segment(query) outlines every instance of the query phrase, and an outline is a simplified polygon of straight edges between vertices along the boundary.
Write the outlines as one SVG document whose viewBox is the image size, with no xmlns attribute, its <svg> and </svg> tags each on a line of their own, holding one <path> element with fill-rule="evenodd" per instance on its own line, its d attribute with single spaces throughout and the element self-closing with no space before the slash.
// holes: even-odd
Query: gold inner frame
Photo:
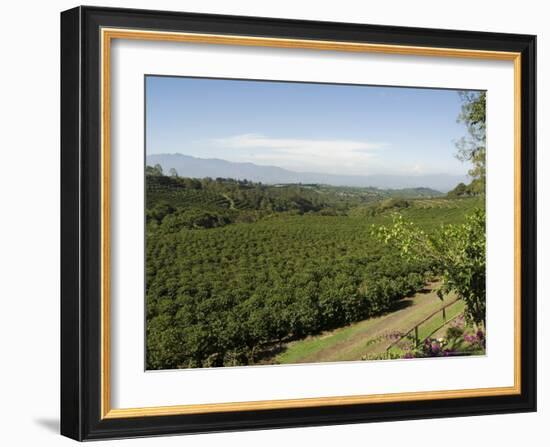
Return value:
<svg viewBox="0 0 550 447">
<path fill-rule="evenodd" d="M 521 248 L 521 57 L 521 53 L 492 51 L 344 42 L 204 34 L 135 30 L 131 29 L 101 28 L 101 35 L 101 257 L 101 418 L 119 418 L 257 410 L 295 408 L 422 400 L 511 395 L 521 393 Z M 284 48 L 426 56 L 513 61 L 514 65 L 514 282 L 514 385 L 507 387 L 484 388 L 345 396 L 333 396 L 313 398 L 233 402 L 133 408 L 111 408 L 110 327 L 110 132 L 110 99 L 111 43 L 113 39 L 139 40 Z"/>
</svg>

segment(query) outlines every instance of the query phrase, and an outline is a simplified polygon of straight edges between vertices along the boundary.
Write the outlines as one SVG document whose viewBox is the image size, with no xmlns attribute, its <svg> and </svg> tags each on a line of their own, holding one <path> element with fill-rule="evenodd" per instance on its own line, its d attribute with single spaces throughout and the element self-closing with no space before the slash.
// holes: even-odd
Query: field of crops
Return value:
<svg viewBox="0 0 550 447">
<path fill-rule="evenodd" d="M 415 295 L 435 273 L 427 262 L 407 262 L 373 236 L 373 228 L 392 221 L 392 215 L 397 212 L 418 224 L 428 232 L 437 230 L 441 225 L 461 222 L 470 211 L 484 204 L 478 199 L 447 199 L 443 197 L 428 198 L 424 192 L 415 198 L 414 191 L 388 193 L 372 189 L 345 191 L 332 187 L 294 185 L 277 187 L 225 180 L 202 180 L 147 176 L 146 292 L 147 308 L 147 369 L 158 369 L 244 365 L 264 362 L 274 356 L 274 350 L 282 344 L 395 310 L 403 297 Z"/>
</svg>

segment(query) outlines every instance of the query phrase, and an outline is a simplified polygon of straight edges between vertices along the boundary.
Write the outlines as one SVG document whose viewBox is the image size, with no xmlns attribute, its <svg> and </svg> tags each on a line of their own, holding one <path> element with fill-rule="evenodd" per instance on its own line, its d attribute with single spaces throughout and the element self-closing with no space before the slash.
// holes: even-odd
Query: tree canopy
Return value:
<svg viewBox="0 0 550 447">
<path fill-rule="evenodd" d="M 412 222 L 405 219 L 400 215 L 395 215 L 392 225 L 382 226 L 375 228 L 379 239 L 399 250 L 403 258 L 411 262 L 422 260 L 427 261 L 433 267 L 436 274 L 441 277 L 443 281 L 438 293 L 441 297 L 452 292 L 465 301 L 466 307 L 465 315 L 468 320 L 476 324 L 485 324 L 486 260 L 485 252 L 486 244 L 485 221 L 485 212 L 483 208 L 479 208 L 466 217 L 466 222 L 459 224 L 453 224 L 444 226 L 438 231 L 427 233 Z"/>
<path fill-rule="evenodd" d="M 486 92 L 476 92 L 464 91 L 459 93 L 461 98 L 462 104 L 461 111 L 457 119 L 458 122 L 465 124 L 468 135 L 455 142 L 458 150 L 457 157 L 460 161 L 470 162 L 472 165 L 469 174 L 472 178 L 470 189 L 473 193 L 480 194 L 485 194 L 486 160 Z"/>
<path fill-rule="evenodd" d="M 175 177 L 163 175 L 153 166 L 146 178 L 146 267 L 147 369 L 248 365 L 260 362 L 279 344 L 394 310 L 398 300 L 423 288 L 432 269 L 429 259 L 406 260 L 400 257 L 398 251 L 379 242 L 370 232 L 370 224 L 388 223 L 391 215 L 398 210 L 414 219 L 427 233 L 441 223 L 463 219 L 463 207 L 472 205 L 477 199 L 454 200 L 425 198 L 425 191 L 409 191 L 404 200 L 402 191 L 395 192 L 362 188 L 329 187 L 325 185 L 266 185 L 244 180 Z M 438 208 L 439 200 L 448 207 Z"/>
</svg>

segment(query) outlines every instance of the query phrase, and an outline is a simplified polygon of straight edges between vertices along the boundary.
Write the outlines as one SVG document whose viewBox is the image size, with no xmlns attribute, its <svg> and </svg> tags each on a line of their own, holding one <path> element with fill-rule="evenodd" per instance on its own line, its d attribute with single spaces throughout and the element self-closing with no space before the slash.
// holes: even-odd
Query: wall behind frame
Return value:
<svg viewBox="0 0 550 447">
<path fill-rule="evenodd" d="M 0 441 L 4 444 L 74 445 L 72 441 L 58 435 L 59 387 L 59 11 L 76 6 L 79 2 L 60 0 L 48 2 L 9 2 L 3 9 L 5 20 L 1 29 L 3 64 L 0 73 L 2 97 L 0 112 L 3 170 L 0 180 L 3 210 L 0 222 L 0 264 L 2 268 L 0 328 L 2 401 L 0 416 L 3 420 Z M 263 2 L 248 0 L 202 0 L 112 1 L 88 1 L 90 5 L 136 8 L 151 8 L 197 12 L 395 25 L 538 34 L 538 172 L 539 228 L 543 228 L 550 218 L 550 204 L 546 198 L 550 193 L 550 179 L 541 174 L 550 170 L 550 158 L 541 150 L 550 143 L 542 123 L 550 121 L 550 95 L 543 81 L 550 59 L 546 41 L 550 36 L 544 2 L 532 0 L 483 2 L 467 0 L 445 4 L 435 1 L 356 2 L 352 0 L 333 2 L 279 0 Z M 539 237 L 539 413 L 533 414 L 491 416 L 328 427 L 160 438 L 129 441 L 109 441 L 109 446 L 122 445 L 165 446 L 173 445 L 202 446 L 226 445 L 255 446 L 261 443 L 264 447 L 303 444 L 324 446 L 363 443 L 417 446 L 461 446 L 474 442 L 476 446 L 491 445 L 541 445 L 548 436 L 546 427 L 550 421 L 550 390 L 543 381 L 549 365 L 548 354 L 543 356 L 550 334 L 550 326 L 540 324 L 547 308 L 541 298 L 550 292 L 550 282 L 544 282 L 544 274 L 549 272 L 550 237 L 541 231 Z"/>
</svg>

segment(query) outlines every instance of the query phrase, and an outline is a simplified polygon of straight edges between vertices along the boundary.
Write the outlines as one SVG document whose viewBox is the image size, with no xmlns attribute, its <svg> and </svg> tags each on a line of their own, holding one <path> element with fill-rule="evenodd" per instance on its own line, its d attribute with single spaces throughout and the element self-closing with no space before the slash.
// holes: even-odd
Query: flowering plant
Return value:
<svg viewBox="0 0 550 447">
<path fill-rule="evenodd" d="M 476 355 L 485 353 L 485 332 L 480 328 L 473 330 L 467 330 L 464 326 L 464 319 L 457 318 L 447 330 L 445 337 L 434 338 L 428 337 L 418 346 L 405 352 L 402 358 L 448 357 L 449 356 Z"/>
</svg>

